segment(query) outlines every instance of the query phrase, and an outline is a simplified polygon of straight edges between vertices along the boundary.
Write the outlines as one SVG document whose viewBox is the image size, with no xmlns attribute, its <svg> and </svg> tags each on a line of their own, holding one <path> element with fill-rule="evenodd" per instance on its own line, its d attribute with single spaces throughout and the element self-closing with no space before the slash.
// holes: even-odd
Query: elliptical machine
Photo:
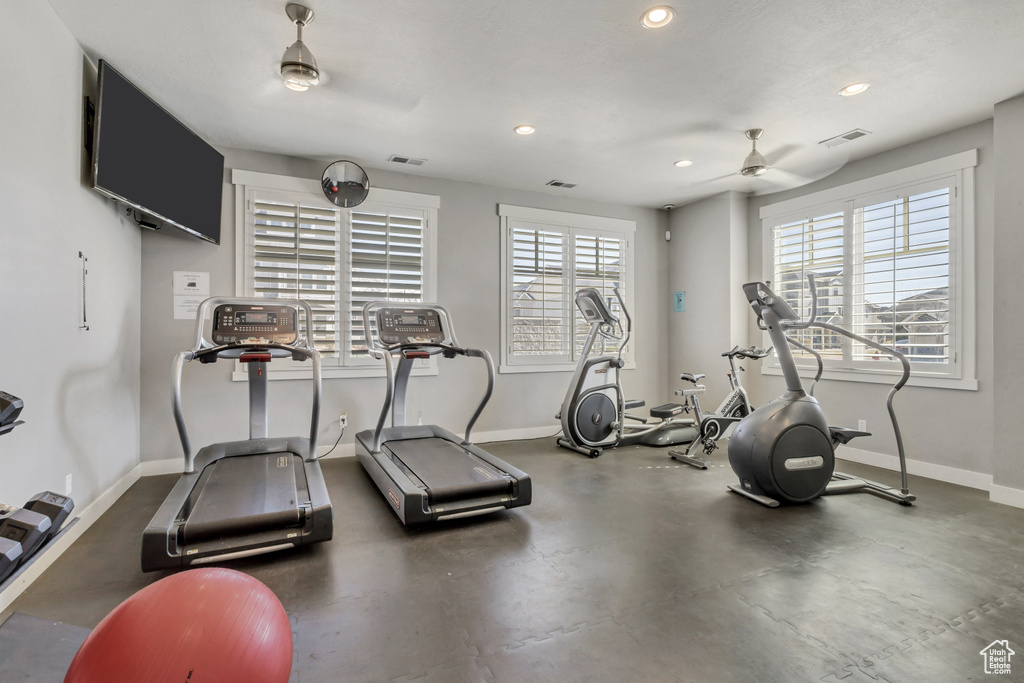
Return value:
<svg viewBox="0 0 1024 683">
<path fill-rule="evenodd" d="M 706 386 L 697 383 L 707 375 L 701 374 L 682 373 L 679 379 L 692 383 L 694 388 L 680 390 L 675 393 L 684 397 L 684 411 L 690 413 L 691 405 L 699 427 L 699 436 L 691 442 L 686 451 L 668 451 L 671 458 L 700 469 L 707 469 L 707 462 L 695 454 L 701 449 L 706 456 L 710 456 L 718 447 L 717 442 L 730 434 L 733 426 L 753 411 L 749 396 L 740 379 L 740 374 L 744 369 L 736 363 L 736 358 L 759 360 L 768 356 L 773 348 L 763 349 L 753 346 L 741 349 L 738 345 L 720 355 L 728 358 L 730 365 L 729 379 L 731 390 L 714 413 L 703 413 L 698 397 L 706 391 Z"/>
<path fill-rule="evenodd" d="M 558 445 L 595 458 L 601 455 L 604 449 L 625 445 L 669 446 L 692 441 L 698 436 L 694 420 L 680 417 L 684 411 L 684 405 L 669 403 L 650 408 L 650 416 L 660 421 L 649 425 L 647 418 L 628 414 L 626 410 L 645 406 L 645 400 L 625 400 L 622 393 L 620 371 L 625 365 L 622 354 L 631 334 L 631 318 L 617 288 L 613 291 L 626 321 L 625 327 L 596 288 L 582 288 L 575 294 L 575 303 L 591 328 L 580 354 L 578 363 L 557 417 L 561 421 L 563 436 L 557 440 Z M 617 355 L 588 355 L 599 336 L 618 343 Z M 641 424 L 627 425 L 626 420 L 633 420 Z"/>
<path fill-rule="evenodd" d="M 908 491 L 906 460 L 901 434 L 892 404 L 895 393 L 905 385 L 910 375 L 910 366 L 904 355 L 893 349 L 834 325 L 816 320 L 817 302 L 814 274 L 807 274 L 812 301 L 812 318 L 802 322 L 790 306 L 764 283 L 756 282 L 743 285 L 743 291 L 757 316 L 759 328 L 768 332 L 775 347 L 787 386 L 786 393 L 752 412 L 736 426 L 728 446 L 729 462 L 741 483 L 728 486 L 730 490 L 769 507 L 778 507 L 781 501 L 791 503 L 807 502 L 821 495 L 856 492 L 868 492 L 908 506 L 917 498 Z M 835 472 L 835 447 L 870 433 L 829 425 L 816 399 L 804 391 L 785 330 L 815 327 L 835 332 L 887 354 L 901 363 L 904 372 L 888 393 L 887 406 L 897 443 L 901 473 L 901 489 Z"/>
</svg>

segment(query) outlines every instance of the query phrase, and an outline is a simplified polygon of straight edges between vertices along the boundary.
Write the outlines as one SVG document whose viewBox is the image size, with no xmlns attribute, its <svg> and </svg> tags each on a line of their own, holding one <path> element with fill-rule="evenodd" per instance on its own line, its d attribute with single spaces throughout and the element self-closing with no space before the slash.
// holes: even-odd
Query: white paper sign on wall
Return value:
<svg viewBox="0 0 1024 683">
<path fill-rule="evenodd" d="M 174 302 L 174 319 L 194 319 L 200 303 L 210 295 L 210 272 L 174 271 L 172 278 L 172 291 Z"/>
</svg>

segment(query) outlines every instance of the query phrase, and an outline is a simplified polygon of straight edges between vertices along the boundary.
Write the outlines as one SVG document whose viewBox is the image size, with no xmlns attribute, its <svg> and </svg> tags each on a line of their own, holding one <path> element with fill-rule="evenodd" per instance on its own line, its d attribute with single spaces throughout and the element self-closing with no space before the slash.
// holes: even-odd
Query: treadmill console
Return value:
<svg viewBox="0 0 1024 683">
<path fill-rule="evenodd" d="M 447 333 L 442 327 L 440 313 L 433 308 L 419 307 L 417 308 L 380 308 L 376 312 L 377 335 L 383 345 L 390 347 L 401 345 L 438 344 L 447 342 Z"/>
<path fill-rule="evenodd" d="M 247 344 L 256 345 L 269 342 L 291 345 L 295 343 L 298 337 L 297 326 L 297 312 L 292 306 L 283 306 L 243 304 L 221 304 L 214 310 L 212 335 L 214 344 Z"/>
</svg>

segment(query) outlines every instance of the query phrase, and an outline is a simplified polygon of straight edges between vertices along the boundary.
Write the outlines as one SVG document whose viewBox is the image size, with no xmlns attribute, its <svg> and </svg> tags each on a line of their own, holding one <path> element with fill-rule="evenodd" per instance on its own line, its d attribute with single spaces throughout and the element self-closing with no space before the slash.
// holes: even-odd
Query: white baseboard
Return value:
<svg viewBox="0 0 1024 683">
<path fill-rule="evenodd" d="M 1024 490 L 1016 489 L 993 484 L 990 488 L 989 492 L 990 496 L 990 501 L 1019 508 L 1024 508 Z"/>
<path fill-rule="evenodd" d="M 474 443 L 482 443 L 521 440 L 528 440 L 549 437 L 553 439 L 560 431 L 558 426 L 547 425 L 547 426 L 485 432 L 473 432 L 473 439 Z"/>
<path fill-rule="evenodd" d="M 79 512 L 76 517 L 78 521 L 57 538 L 40 554 L 35 557 L 30 565 L 6 587 L 0 595 L 0 613 L 5 610 L 49 567 L 59 558 L 68 547 L 83 534 L 142 476 L 143 465 L 136 466 L 104 492 L 91 504 Z"/>
<path fill-rule="evenodd" d="M 1024 490 L 1007 487 L 994 484 L 992 475 L 907 459 L 907 473 L 931 479 L 964 486 L 988 492 L 990 501 L 1024 509 Z M 897 456 L 877 453 L 841 445 L 836 454 L 838 459 L 874 466 L 893 471 L 899 472 L 899 462 Z"/>
<path fill-rule="evenodd" d="M 553 438 L 558 431 L 558 426 L 546 426 L 542 427 L 524 428 L 483 432 L 473 432 L 473 442 L 478 444 L 492 442 L 533 439 L 547 437 Z M 183 462 L 181 458 L 166 459 L 151 461 L 145 461 L 141 463 L 141 476 L 147 476 L 170 474 L 178 474 L 182 472 Z M 317 450 L 321 458 L 331 459 L 335 458 L 354 457 L 356 453 L 354 442 L 338 444 L 328 456 L 333 445 L 318 444 Z"/>
<path fill-rule="evenodd" d="M 990 491 L 993 485 L 992 476 L 976 472 L 914 460 L 907 458 L 907 470 L 909 474 L 986 491 Z M 836 452 L 836 457 L 840 459 L 899 472 L 899 456 L 878 453 L 841 445 Z"/>
</svg>

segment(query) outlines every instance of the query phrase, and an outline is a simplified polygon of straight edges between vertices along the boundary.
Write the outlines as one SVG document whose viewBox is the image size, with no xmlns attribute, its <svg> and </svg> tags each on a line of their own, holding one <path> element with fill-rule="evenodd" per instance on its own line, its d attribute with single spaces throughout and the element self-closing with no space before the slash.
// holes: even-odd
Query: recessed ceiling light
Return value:
<svg viewBox="0 0 1024 683">
<path fill-rule="evenodd" d="M 678 167 L 686 167 L 691 166 L 693 162 L 688 159 L 683 159 L 675 162 L 674 161 L 674 165 Z"/>
<path fill-rule="evenodd" d="M 514 130 L 517 134 L 524 135 L 528 135 L 532 134 L 536 131 L 533 125 L 523 125 L 515 126 Z"/>
<path fill-rule="evenodd" d="M 862 93 L 870 87 L 869 83 L 861 82 L 848 85 L 840 90 L 839 93 L 842 96 L 850 96 Z"/>
<path fill-rule="evenodd" d="M 646 28 L 659 28 L 665 26 L 673 20 L 674 16 L 674 10 L 668 6 L 657 6 L 647 10 L 641 17 L 641 23 Z"/>
</svg>

